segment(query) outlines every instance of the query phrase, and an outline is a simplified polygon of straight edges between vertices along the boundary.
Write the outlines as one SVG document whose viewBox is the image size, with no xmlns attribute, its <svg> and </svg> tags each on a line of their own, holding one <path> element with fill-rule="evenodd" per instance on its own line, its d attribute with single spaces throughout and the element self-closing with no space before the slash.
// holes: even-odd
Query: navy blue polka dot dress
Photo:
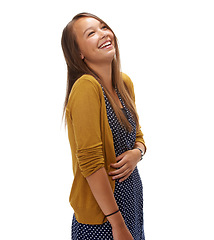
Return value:
<svg viewBox="0 0 214 240">
<path fill-rule="evenodd" d="M 130 176 L 124 181 L 120 183 L 117 179 L 115 182 L 115 188 L 114 195 L 119 208 L 122 215 L 125 221 L 126 225 L 133 236 L 134 240 L 145 240 L 144 234 L 143 217 L 143 189 L 141 179 L 137 167 L 136 167 Z M 131 132 L 126 131 L 121 125 L 118 120 L 110 103 L 106 95 L 102 86 L 106 106 L 108 121 L 112 132 L 114 144 L 115 152 L 116 156 L 118 156 L 124 152 L 133 149 L 135 143 L 136 135 L 136 125 L 134 119 L 129 111 L 126 107 L 117 89 L 115 89 L 123 107 L 123 111 L 133 128 Z M 72 224 L 72 240 L 113 240 L 111 225 L 108 221 L 100 225 L 96 225 L 82 224 L 77 221 L 74 214 Z"/>
</svg>

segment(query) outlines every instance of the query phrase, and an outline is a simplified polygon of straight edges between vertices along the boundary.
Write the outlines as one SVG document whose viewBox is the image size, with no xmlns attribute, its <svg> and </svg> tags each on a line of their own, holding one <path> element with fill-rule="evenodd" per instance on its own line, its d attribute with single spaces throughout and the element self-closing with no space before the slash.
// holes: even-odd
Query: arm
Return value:
<svg viewBox="0 0 214 240">
<path fill-rule="evenodd" d="M 145 144 L 144 144 L 141 142 L 135 142 L 134 148 L 133 151 L 135 148 L 139 148 L 143 150 L 143 151 L 145 155 L 146 149 Z"/>
<path fill-rule="evenodd" d="M 114 212 L 119 209 L 118 208 L 118 207 L 113 194 L 108 178 L 106 171 L 103 167 L 91 175 L 86 178 L 93 194 L 97 202 L 105 215 L 107 215 Z M 122 216 L 120 212 L 118 212 L 108 217 L 107 218 L 110 223 L 112 227 L 112 229 L 114 240 L 133 240 L 133 238 L 130 233 L 126 226 Z"/>
<path fill-rule="evenodd" d="M 123 73 L 122 72 L 122 77 L 126 86 L 131 97 L 134 102 L 135 105 L 135 94 L 134 87 L 133 83 L 129 77 L 129 76 Z M 146 147 L 145 142 L 143 136 L 143 134 L 141 130 L 141 126 L 139 124 L 139 128 L 137 129 L 136 136 L 136 141 L 135 141 L 138 146 L 139 147 L 141 148 L 139 144 L 140 143 L 141 143 L 145 146 L 143 147 L 142 145 L 142 150 L 145 150 L 144 153 L 146 152 Z M 136 146 L 133 147 L 136 148 Z"/>
<path fill-rule="evenodd" d="M 106 215 L 110 214 L 118 210 L 118 207 L 113 194 L 108 178 L 105 168 L 102 168 L 97 171 L 91 175 L 86 178 L 89 185 L 95 198 L 103 212 Z M 120 212 L 117 213 L 109 217 L 108 218 L 109 222 L 114 226 L 120 225 L 124 225 L 124 222 L 122 216 Z"/>
<path fill-rule="evenodd" d="M 114 177 L 111 178 L 116 179 L 120 179 L 119 181 L 121 182 L 128 178 L 134 170 L 141 157 L 141 153 L 139 149 L 135 148 L 139 148 L 144 151 L 144 155 L 146 151 L 146 147 L 145 142 L 143 138 L 143 134 L 141 130 L 141 129 L 140 125 L 136 133 L 136 137 L 135 144 L 132 150 L 127 151 L 122 154 L 115 159 L 120 162 L 113 164 L 110 165 L 117 170 L 112 171 L 108 174 Z M 123 78 L 125 83 L 128 88 L 130 95 L 134 102 L 135 102 L 135 98 L 134 87 L 132 82 L 130 78 L 125 74 L 123 74 Z"/>
</svg>

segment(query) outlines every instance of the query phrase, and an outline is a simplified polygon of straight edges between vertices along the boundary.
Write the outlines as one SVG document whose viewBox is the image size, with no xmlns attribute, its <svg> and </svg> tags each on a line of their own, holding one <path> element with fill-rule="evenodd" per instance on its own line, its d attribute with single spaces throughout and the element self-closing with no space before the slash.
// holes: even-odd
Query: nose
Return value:
<svg viewBox="0 0 214 240">
<path fill-rule="evenodd" d="M 107 31 L 100 29 L 100 38 L 102 39 L 108 36 L 108 35 Z"/>
</svg>

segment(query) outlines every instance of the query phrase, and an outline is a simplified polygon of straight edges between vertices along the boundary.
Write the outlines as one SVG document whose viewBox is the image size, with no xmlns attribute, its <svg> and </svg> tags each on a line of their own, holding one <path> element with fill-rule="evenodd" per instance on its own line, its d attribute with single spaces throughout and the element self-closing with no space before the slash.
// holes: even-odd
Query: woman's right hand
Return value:
<svg viewBox="0 0 214 240">
<path fill-rule="evenodd" d="M 112 227 L 113 239 L 116 240 L 134 240 L 131 234 L 125 224 L 122 226 Z"/>
</svg>

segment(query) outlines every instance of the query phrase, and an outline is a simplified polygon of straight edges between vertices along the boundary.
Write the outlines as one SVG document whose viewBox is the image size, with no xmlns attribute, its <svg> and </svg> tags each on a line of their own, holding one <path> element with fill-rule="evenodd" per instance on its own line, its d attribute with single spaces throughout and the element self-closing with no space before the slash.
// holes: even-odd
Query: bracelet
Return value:
<svg viewBox="0 0 214 240">
<path fill-rule="evenodd" d="M 141 149 L 137 147 L 138 148 L 134 148 L 140 150 L 141 154 L 140 162 L 142 160 L 144 153 L 145 152 Z"/>
<path fill-rule="evenodd" d="M 115 214 L 120 211 L 119 208 L 118 210 L 108 215 L 105 215 L 105 217 L 108 217 L 114 214 Z"/>
</svg>

